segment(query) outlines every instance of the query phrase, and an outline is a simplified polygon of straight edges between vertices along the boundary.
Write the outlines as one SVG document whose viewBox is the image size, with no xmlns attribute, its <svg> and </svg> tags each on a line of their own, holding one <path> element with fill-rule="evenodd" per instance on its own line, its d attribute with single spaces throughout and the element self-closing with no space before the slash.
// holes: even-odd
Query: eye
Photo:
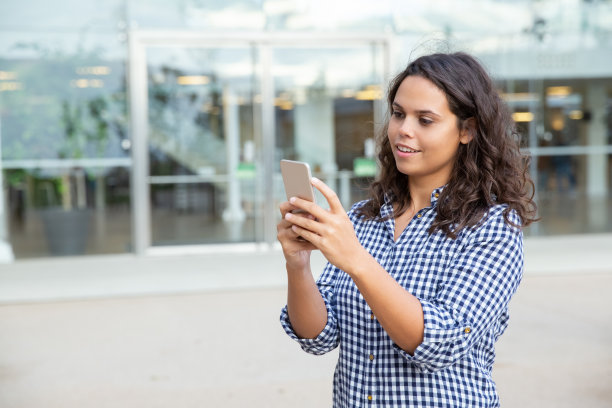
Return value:
<svg viewBox="0 0 612 408">
<path fill-rule="evenodd" d="M 400 111 L 396 110 L 395 109 L 392 113 L 392 116 L 396 118 L 401 119 L 404 117 L 404 113 Z"/>
<path fill-rule="evenodd" d="M 429 118 L 425 117 L 420 117 L 419 119 L 419 123 L 424 126 L 426 126 L 432 124 L 433 122 L 434 121 Z"/>
</svg>

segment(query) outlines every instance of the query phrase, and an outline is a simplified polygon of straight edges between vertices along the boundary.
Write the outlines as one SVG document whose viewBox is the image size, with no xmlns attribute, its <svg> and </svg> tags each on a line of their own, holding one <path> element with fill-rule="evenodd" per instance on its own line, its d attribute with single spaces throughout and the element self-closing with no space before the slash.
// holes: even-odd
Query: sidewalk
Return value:
<svg viewBox="0 0 612 408">
<path fill-rule="evenodd" d="M 0 264 L 0 304 L 118 297 L 131 296 L 194 293 L 209 291 L 284 287 L 286 283 L 283 256 L 277 248 L 269 251 L 231 252 L 199 255 L 138 257 L 130 254 L 122 255 L 67 258 L 55 258 L 21 261 L 10 264 Z M 525 243 L 525 274 L 552 274 L 582 272 L 609 272 L 612 268 L 612 234 L 526 238 Z M 313 252 L 312 269 L 316 274 L 322 270 L 326 260 L 317 252 Z"/>
<path fill-rule="evenodd" d="M 266 252 L 150 258 L 127 256 L 26 261 L 0 267 L 0 408 L 203 407 L 330 407 L 332 377 L 337 351 L 323 357 L 308 356 L 283 334 L 277 319 L 285 298 L 283 260 L 279 251 Z M 494 375 L 499 387 L 503 407 L 612 407 L 612 254 L 612 235 L 583 237 L 566 237 L 526 240 L 526 277 L 511 305 L 510 327 L 497 346 L 498 355 Z M 323 259 L 317 256 L 313 261 L 314 271 L 322 266 Z"/>
</svg>

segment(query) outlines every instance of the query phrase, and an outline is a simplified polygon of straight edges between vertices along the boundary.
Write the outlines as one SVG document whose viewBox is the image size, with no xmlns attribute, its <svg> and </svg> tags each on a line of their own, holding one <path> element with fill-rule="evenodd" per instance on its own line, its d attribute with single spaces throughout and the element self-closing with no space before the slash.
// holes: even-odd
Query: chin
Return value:
<svg viewBox="0 0 612 408">
<path fill-rule="evenodd" d="M 396 164 L 396 168 L 398 172 L 407 176 L 413 175 L 413 172 L 408 169 L 405 166 L 401 166 Z"/>
</svg>

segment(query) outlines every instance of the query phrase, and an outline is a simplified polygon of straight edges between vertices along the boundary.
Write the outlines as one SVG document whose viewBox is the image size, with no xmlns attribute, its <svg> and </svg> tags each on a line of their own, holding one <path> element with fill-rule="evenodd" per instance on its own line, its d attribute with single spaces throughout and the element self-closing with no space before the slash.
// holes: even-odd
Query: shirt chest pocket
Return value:
<svg viewBox="0 0 612 408">
<path fill-rule="evenodd" d="M 435 298 L 438 291 L 441 286 L 450 264 L 450 256 L 443 252 L 423 252 L 412 254 L 407 257 L 399 259 L 394 266 L 394 271 L 393 275 L 400 285 L 405 288 L 408 292 L 420 299 L 430 300 Z"/>
</svg>

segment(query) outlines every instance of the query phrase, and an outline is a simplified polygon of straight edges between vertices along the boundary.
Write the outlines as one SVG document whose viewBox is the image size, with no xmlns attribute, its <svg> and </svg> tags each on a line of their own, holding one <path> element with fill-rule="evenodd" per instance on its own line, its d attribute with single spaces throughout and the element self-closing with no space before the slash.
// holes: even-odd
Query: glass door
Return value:
<svg viewBox="0 0 612 408">
<path fill-rule="evenodd" d="M 130 38 L 130 67 L 133 176 L 134 249 L 137 254 L 166 252 L 202 251 L 214 244 L 275 245 L 278 204 L 285 197 L 278 166 L 281 158 L 309 161 L 317 176 L 327 181 L 338 193 L 346 208 L 364 195 L 359 182 L 375 173 L 374 137 L 383 121 L 383 81 L 390 65 L 387 39 L 349 37 L 333 38 L 294 35 L 286 38 L 260 33 L 248 38 L 220 38 L 193 33 L 133 32 Z"/>
<path fill-rule="evenodd" d="M 256 201 L 256 174 L 255 157 L 256 145 L 253 121 L 253 51 L 249 48 L 151 48 L 147 54 L 148 108 L 149 131 L 148 136 L 152 246 L 217 243 L 255 242 L 256 238 L 256 220 L 258 216 Z"/>
<path fill-rule="evenodd" d="M 146 200 L 148 228 L 145 232 L 145 247 L 165 247 L 202 244 L 255 242 L 258 236 L 260 212 L 258 206 L 258 170 L 256 164 L 258 145 L 254 123 L 254 74 L 255 51 L 250 46 L 238 47 L 151 46 L 146 48 L 145 58 L 146 74 L 146 134 L 142 146 L 146 162 Z"/>
</svg>

